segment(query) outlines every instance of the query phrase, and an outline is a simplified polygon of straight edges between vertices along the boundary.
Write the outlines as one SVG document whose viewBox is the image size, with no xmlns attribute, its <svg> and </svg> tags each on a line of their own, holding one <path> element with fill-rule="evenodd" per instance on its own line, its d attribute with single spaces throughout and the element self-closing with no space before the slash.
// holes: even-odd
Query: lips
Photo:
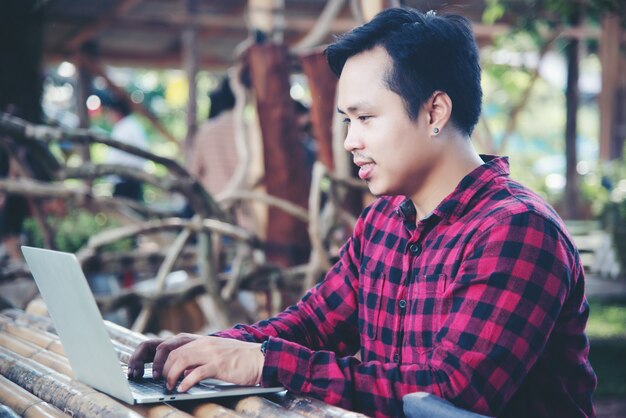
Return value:
<svg viewBox="0 0 626 418">
<path fill-rule="evenodd" d="M 359 166 L 359 170 L 358 175 L 360 179 L 366 180 L 370 178 L 375 165 L 375 163 L 371 161 L 365 161 L 361 160 L 359 161 L 354 161 L 355 165 Z"/>
</svg>

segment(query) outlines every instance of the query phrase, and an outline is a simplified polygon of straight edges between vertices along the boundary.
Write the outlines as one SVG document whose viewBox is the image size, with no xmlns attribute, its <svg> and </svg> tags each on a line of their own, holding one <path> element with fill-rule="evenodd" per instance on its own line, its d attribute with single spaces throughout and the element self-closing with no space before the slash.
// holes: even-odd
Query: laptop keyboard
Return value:
<svg viewBox="0 0 626 418">
<path fill-rule="evenodd" d="M 171 391 L 167 389 L 163 380 L 155 381 L 149 378 L 144 378 L 140 380 L 130 380 L 128 381 L 132 391 L 144 395 L 166 395 L 180 393 L 176 390 Z M 202 381 L 201 381 L 184 393 L 190 394 L 201 393 L 205 393 L 208 391 L 220 391 L 224 389 L 236 387 L 236 385 L 227 384 L 224 388 L 220 388 L 220 385 L 215 385 Z"/>
<path fill-rule="evenodd" d="M 150 380 L 146 379 L 142 379 L 141 381 L 130 380 L 128 381 L 132 391 L 143 395 L 164 394 L 177 393 L 174 391 L 168 391 L 163 381 L 157 382 Z"/>
</svg>

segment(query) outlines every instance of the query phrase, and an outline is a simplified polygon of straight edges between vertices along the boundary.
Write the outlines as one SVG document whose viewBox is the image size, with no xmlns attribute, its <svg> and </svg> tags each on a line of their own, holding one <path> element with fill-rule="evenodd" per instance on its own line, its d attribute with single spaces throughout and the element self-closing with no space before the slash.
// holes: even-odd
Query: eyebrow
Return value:
<svg viewBox="0 0 626 418">
<path fill-rule="evenodd" d="M 373 105 L 367 102 L 357 102 L 356 104 L 352 105 L 347 108 L 347 112 L 354 113 L 358 111 L 359 110 L 372 108 L 374 106 Z M 345 114 L 347 113 L 338 107 L 337 108 L 337 112 L 341 114 Z"/>
</svg>

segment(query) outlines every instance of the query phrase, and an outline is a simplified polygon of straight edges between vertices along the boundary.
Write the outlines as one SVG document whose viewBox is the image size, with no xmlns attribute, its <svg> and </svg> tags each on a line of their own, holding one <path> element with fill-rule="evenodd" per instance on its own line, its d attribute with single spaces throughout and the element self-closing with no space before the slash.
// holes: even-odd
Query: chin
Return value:
<svg viewBox="0 0 626 418">
<path fill-rule="evenodd" d="M 376 197 L 392 194 L 390 191 L 383 187 L 377 186 L 371 182 L 366 180 L 370 193 Z"/>
</svg>

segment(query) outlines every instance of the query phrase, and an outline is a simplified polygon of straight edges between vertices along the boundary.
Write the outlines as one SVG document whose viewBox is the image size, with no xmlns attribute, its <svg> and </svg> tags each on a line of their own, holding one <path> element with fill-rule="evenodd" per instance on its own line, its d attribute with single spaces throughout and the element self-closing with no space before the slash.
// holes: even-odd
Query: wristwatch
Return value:
<svg viewBox="0 0 626 418">
<path fill-rule="evenodd" d="M 266 353 L 267 347 L 269 340 L 264 340 L 266 341 L 263 341 L 260 347 L 260 350 L 264 357 Z"/>
</svg>

